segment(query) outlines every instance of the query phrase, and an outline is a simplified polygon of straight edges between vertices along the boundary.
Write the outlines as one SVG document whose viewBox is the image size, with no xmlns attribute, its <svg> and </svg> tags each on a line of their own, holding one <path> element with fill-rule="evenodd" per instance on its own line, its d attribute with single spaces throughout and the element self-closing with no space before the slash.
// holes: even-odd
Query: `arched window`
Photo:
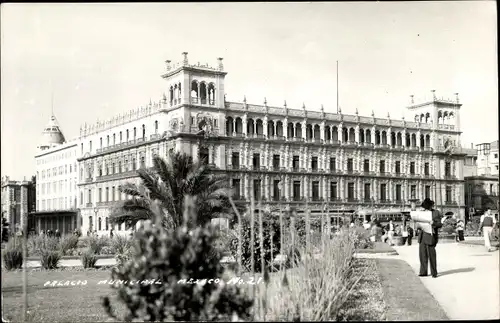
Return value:
<svg viewBox="0 0 500 323">
<path fill-rule="evenodd" d="M 100 141 L 100 147 L 102 150 L 103 145 L 103 141 L 101 136 Z"/>
<path fill-rule="evenodd" d="M 92 232 L 93 230 L 93 221 L 92 216 L 89 216 L 89 231 Z"/>
<path fill-rule="evenodd" d="M 113 134 L 113 145 L 116 145 L 116 134 Z"/>
<path fill-rule="evenodd" d="M 127 128 L 126 133 L 126 139 L 128 143 L 129 140 L 129 131 Z"/>
<path fill-rule="evenodd" d="M 122 139 L 123 141 L 122 136 L 122 131 L 119 132 L 119 137 L 120 143 L 122 143 Z"/>
<path fill-rule="evenodd" d="M 144 141 L 145 139 L 145 131 L 146 133 L 145 129 L 145 125 L 142 125 L 142 137 Z"/>
<path fill-rule="evenodd" d="M 155 121 L 154 126 L 155 132 L 153 133 L 157 134 L 158 132 L 158 121 Z"/>
<path fill-rule="evenodd" d="M 108 148 L 110 144 L 110 137 L 111 136 L 107 135 L 107 144 Z"/>
<path fill-rule="evenodd" d="M 102 226 L 101 228 L 102 225 L 102 222 L 100 216 L 98 219 L 98 230 L 101 231 L 102 230 Z"/>
<path fill-rule="evenodd" d="M 105 221 L 105 230 L 108 231 L 109 230 L 109 226 L 108 219 L 106 216 Z"/>
</svg>

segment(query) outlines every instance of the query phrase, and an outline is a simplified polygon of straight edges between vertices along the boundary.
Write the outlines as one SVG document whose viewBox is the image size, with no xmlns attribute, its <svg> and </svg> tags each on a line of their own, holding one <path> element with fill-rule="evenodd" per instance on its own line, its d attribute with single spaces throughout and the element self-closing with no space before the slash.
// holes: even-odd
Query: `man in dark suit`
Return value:
<svg viewBox="0 0 500 323">
<path fill-rule="evenodd" d="M 434 202 L 428 198 L 426 198 L 421 205 L 425 210 L 432 211 L 432 221 L 431 225 L 432 229 L 432 234 L 422 231 L 421 230 L 418 236 L 419 249 L 420 269 L 419 276 L 428 276 L 428 264 L 430 263 L 431 274 L 435 279 L 438 275 L 437 270 L 436 252 L 435 248 L 438 242 L 438 230 L 442 225 L 441 219 L 441 215 L 439 211 L 433 209 Z"/>
</svg>

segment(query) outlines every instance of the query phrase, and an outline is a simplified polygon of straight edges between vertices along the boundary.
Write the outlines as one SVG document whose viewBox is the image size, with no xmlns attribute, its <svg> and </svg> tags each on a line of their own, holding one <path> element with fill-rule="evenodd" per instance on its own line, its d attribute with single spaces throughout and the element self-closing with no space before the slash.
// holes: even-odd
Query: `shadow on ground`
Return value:
<svg viewBox="0 0 500 323">
<path fill-rule="evenodd" d="M 440 273 L 439 272 L 439 276 L 449 275 L 454 274 L 467 272 L 471 272 L 475 270 L 475 268 L 473 267 L 468 267 L 466 268 L 461 268 L 444 271 Z"/>
</svg>

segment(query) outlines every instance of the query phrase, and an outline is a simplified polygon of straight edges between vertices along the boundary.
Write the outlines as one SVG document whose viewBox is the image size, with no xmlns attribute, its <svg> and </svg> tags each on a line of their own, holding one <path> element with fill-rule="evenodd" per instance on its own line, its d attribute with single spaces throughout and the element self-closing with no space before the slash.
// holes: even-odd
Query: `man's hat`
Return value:
<svg viewBox="0 0 500 323">
<path fill-rule="evenodd" d="M 434 201 L 433 201 L 429 198 L 425 198 L 421 205 L 421 207 L 426 208 L 424 209 L 429 209 L 434 205 Z"/>
</svg>

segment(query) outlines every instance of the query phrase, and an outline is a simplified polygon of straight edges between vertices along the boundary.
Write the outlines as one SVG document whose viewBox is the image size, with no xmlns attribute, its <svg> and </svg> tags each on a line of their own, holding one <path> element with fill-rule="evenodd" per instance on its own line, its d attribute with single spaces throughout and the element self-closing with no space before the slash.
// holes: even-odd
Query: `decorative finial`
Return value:
<svg viewBox="0 0 500 323">
<path fill-rule="evenodd" d="M 246 105 L 247 99 L 246 101 L 246 97 L 245 95 L 243 101 Z"/>
<path fill-rule="evenodd" d="M 171 63 L 170 65 L 171 61 L 172 60 L 166 60 L 165 63 L 166 63 L 167 71 L 170 71 L 171 69 Z"/>
<path fill-rule="evenodd" d="M 390 115 L 388 111 L 387 116 L 387 118 L 390 119 Z"/>
<path fill-rule="evenodd" d="M 284 107 L 287 108 L 287 104 L 285 99 L 284 102 Z"/>
<path fill-rule="evenodd" d="M 264 105 L 267 105 L 267 100 L 268 99 L 264 98 Z"/>
<path fill-rule="evenodd" d="M 338 109 L 339 114 L 342 114 L 342 111 L 340 105 Z"/>
<path fill-rule="evenodd" d="M 305 104 L 304 102 L 302 108 L 305 110 L 306 109 Z"/>
<path fill-rule="evenodd" d="M 405 119 L 404 114 L 402 117 L 403 122 Z"/>
<path fill-rule="evenodd" d="M 152 106 L 152 99 L 150 97 L 149 106 Z"/>
<path fill-rule="evenodd" d="M 219 71 L 223 71 L 224 67 L 223 66 L 223 62 L 222 64 L 223 59 L 224 58 L 220 57 L 216 60 L 218 60 L 218 69 Z"/>
<path fill-rule="evenodd" d="M 459 100 L 459 93 L 454 93 L 456 100 L 457 103 L 461 102 Z"/>
<path fill-rule="evenodd" d="M 324 112 L 324 107 L 322 103 L 321 106 L 321 112 Z"/>
<path fill-rule="evenodd" d="M 414 95 L 412 95 L 414 94 L 410 95 L 411 104 L 414 104 Z"/>
<path fill-rule="evenodd" d="M 374 111 L 373 109 L 371 115 L 373 118 L 375 116 Z"/>
<path fill-rule="evenodd" d="M 436 92 L 435 90 L 431 90 L 431 92 L 433 96 L 433 100 L 437 100 L 436 99 L 435 91 Z"/>
<path fill-rule="evenodd" d="M 184 66 L 188 65 L 188 56 L 187 58 L 188 52 L 183 52 L 182 55 L 184 56 L 183 59 L 183 64 Z"/>
<path fill-rule="evenodd" d="M 355 112 L 355 114 L 358 115 L 358 109 L 356 107 Z"/>
</svg>

